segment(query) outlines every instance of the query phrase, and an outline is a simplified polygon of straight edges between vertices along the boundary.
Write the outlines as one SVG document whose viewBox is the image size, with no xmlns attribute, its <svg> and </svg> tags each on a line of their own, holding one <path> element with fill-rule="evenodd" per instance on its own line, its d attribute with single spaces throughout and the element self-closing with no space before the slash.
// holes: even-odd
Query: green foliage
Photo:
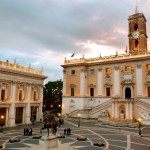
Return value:
<svg viewBox="0 0 150 150">
<path fill-rule="evenodd" d="M 53 108 L 53 111 L 58 112 L 60 111 L 58 107 L 58 105 L 61 105 L 62 99 L 62 92 L 63 84 L 62 80 L 59 80 L 55 81 L 50 81 L 46 84 L 45 85 L 43 89 L 43 98 L 45 107 L 44 109 L 48 110 Z"/>
</svg>

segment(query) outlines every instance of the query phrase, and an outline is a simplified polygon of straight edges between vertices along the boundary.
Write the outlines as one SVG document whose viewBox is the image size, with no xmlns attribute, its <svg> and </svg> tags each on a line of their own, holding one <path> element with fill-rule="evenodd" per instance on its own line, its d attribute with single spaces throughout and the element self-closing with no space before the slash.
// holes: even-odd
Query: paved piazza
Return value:
<svg viewBox="0 0 150 150">
<path fill-rule="evenodd" d="M 81 126 L 77 128 L 78 120 L 65 120 L 65 123 L 59 128 L 57 133 L 59 134 L 63 134 L 64 132 L 64 128 L 71 128 L 71 135 L 61 139 L 61 144 L 68 144 L 74 147 L 74 149 L 85 150 L 101 150 L 99 149 L 108 150 L 150 150 L 150 127 L 142 127 L 142 136 L 141 138 L 138 134 L 138 129 L 136 128 L 120 128 L 108 126 L 101 125 L 99 122 L 93 121 L 81 120 L 80 122 Z M 39 140 L 37 139 L 32 139 L 32 136 L 39 135 L 40 135 L 40 128 L 42 127 L 42 123 L 36 123 L 35 125 L 17 126 L 18 127 L 8 128 L 4 129 L 4 134 L 1 134 L 0 139 L 0 144 L 4 143 L 5 147 L 5 148 L 2 149 L 9 150 L 20 149 L 24 150 L 32 144 L 36 144 L 35 145 L 39 144 Z M 23 128 L 29 128 L 32 127 L 33 131 L 33 135 L 31 136 L 24 136 L 23 133 Z M 93 141 L 100 141 L 105 143 L 105 147 L 99 147 L 93 146 Z M 22 140 L 18 143 L 10 143 L 9 140 L 12 137 L 18 137 Z M 77 139 L 76 139 L 78 135 L 81 135 L 87 138 L 87 141 L 77 141 Z M 46 135 L 46 130 L 42 133 Z"/>
</svg>

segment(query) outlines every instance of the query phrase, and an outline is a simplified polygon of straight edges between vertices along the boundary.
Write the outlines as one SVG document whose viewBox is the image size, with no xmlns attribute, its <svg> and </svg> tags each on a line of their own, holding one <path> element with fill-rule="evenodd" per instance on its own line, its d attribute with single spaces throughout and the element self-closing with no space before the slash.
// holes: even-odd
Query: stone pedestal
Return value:
<svg viewBox="0 0 150 150">
<path fill-rule="evenodd" d="M 42 137 L 39 142 L 39 145 L 40 149 L 45 150 L 53 150 L 58 149 L 58 142 L 59 140 L 57 136 L 52 134 L 50 134 L 48 138 L 47 135 L 43 136 Z"/>
</svg>

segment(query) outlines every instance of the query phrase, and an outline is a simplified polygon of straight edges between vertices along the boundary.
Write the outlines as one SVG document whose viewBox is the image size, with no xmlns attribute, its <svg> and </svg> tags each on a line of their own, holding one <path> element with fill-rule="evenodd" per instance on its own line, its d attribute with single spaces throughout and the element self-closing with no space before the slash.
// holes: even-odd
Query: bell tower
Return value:
<svg viewBox="0 0 150 150">
<path fill-rule="evenodd" d="M 144 54 L 147 53 L 147 38 L 148 38 L 146 30 L 146 23 L 147 21 L 143 13 L 138 13 L 137 7 L 136 6 L 135 14 L 134 14 L 130 16 L 129 16 L 128 20 L 129 32 L 128 36 L 129 44 L 129 53 L 132 55 Z"/>
</svg>

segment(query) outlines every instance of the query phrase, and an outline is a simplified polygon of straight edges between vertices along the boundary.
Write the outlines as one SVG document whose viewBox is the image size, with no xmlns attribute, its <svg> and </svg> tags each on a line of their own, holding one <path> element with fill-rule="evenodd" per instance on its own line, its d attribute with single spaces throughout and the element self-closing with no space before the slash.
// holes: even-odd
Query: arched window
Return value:
<svg viewBox="0 0 150 150">
<path fill-rule="evenodd" d="M 128 86 L 125 90 L 125 98 L 131 98 L 131 90 Z"/>
<path fill-rule="evenodd" d="M 134 24 L 134 31 L 137 31 L 138 29 L 138 24 Z"/>
</svg>

